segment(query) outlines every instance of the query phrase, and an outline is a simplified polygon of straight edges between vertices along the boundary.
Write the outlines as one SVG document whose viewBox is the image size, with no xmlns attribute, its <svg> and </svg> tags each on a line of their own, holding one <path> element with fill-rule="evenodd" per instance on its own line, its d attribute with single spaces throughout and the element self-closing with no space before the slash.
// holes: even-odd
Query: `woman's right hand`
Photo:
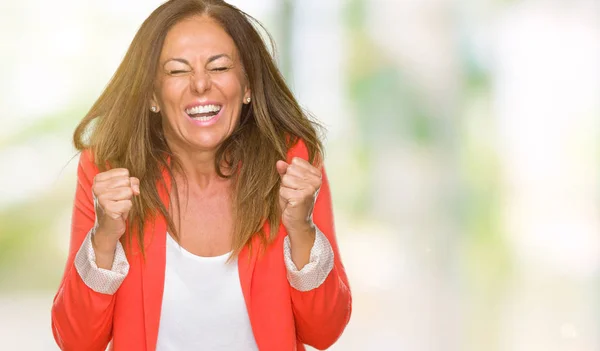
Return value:
<svg viewBox="0 0 600 351">
<path fill-rule="evenodd" d="M 92 189 L 94 200 L 97 223 L 97 227 L 93 238 L 93 242 L 96 253 L 101 252 L 107 254 L 113 253 L 120 238 L 126 232 L 126 222 L 129 212 L 132 207 L 132 197 L 140 194 L 139 186 L 140 182 L 138 178 L 129 176 L 129 171 L 124 168 L 116 168 L 97 174 L 94 178 Z"/>
</svg>

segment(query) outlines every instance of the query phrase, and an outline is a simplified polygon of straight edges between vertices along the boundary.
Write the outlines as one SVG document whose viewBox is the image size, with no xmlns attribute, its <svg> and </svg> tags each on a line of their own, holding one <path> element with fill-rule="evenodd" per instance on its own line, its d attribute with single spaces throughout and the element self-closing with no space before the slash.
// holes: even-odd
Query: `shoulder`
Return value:
<svg viewBox="0 0 600 351">
<path fill-rule="evenodd" d="M 295 142 L 288 148 L 287 154 L 287 158 L 286 162 L 291 164 L 293 158 L 297 157 L 306 160 L 314 166 L 321 169 L 323 166 L 324 157 L 322 148 L 323 146 L 319 140 L 315 140 L 314 142 L 308 141 L 308 142 L 301 138 L 297 138 Z"/>
<path fill-rule="evenodd" d="M 299 138 L 298 138 L 294 144 L 288 149 L 287 156 L 287 161 L 289 164 L 294 157 L 298 157 L 303 159 L 308 160 L 309 156 L 308 149 L 303 139 Z"/>
<path fill-rule="evenodd" d="M 80 152 L 78 170 L 79 176 L 84 176 L 89 179 L 93 179 L 94 176 L 100 172 L 95 162 L 93 151 L 90 149 L 85 149 Z"/>
</svg>

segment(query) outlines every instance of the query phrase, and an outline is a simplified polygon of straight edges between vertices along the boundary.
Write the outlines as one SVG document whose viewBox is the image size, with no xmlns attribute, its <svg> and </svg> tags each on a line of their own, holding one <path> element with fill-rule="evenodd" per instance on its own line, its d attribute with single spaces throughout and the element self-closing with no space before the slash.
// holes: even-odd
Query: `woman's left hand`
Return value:
<svg viewBox="0 0 600 351">
<path fill-rule="evenodd" d="M 316 198 L 322 182 L 321 171 L 302 158 L 294 157 L 290 164 L 280 160 L 276 164 L 277 170 L 281 177 L 280 200 L 280 204 L 282 211 L 282 222 L 292 240 L 296 237 L 308 234 L 308 238 L 314 239 L 314 224 L 312 218 L 313 210 Z"/>
</svg>

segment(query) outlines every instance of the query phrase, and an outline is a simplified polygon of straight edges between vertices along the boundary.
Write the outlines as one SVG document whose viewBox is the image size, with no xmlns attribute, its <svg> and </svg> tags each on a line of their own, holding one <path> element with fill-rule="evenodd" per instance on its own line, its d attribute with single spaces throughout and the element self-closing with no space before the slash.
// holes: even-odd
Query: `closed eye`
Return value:
<svg viewBox="0 0 600 351">
<path fill-rule="evenodd" d="M 190 71 L 180 70 L 172 70 L 174 71 L 169 71 L 169 74 L 177 74 L 186 73 Z"/>
<path fill-rule="evenodd" d="M 229 69 L 228 67 L 218 67 L 211 70 L 214 71 L 220 72 L 225 71 Z"/>
</svg>

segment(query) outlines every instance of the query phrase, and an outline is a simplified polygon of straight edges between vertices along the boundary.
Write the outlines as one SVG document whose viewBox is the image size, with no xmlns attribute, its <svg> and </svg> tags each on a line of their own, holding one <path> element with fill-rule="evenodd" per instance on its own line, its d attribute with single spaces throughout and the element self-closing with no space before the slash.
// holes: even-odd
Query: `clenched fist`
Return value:
<svg viewBox="0 0 600 351">
<path fill-rule="evenodd" d="M 95 175 L 92 190 L 98 227 L 96 228 L 95 241 L 101 240 L 105 242 L 112 242 L 116 243 L 125 232 L 126 228 L 126 222 L 129 212 L 132 207 L 132 198 L 140 193 L 139 186 L 140 182 L 138 178 L 130 177 L 128 169 L 122 168 L 117 168 Z"/>
<path fill-rule="evenodd" d="M 290 164 L 280 160 L 276 164 L 277 170 L 281 177 L 280 200 L 280 204 L 282 211 L 282 221 L 289 235 L 299 232 L 307 232 L 313 227 L 312 218 L 313 207 L 321 185 L 322 179 L 321 171 L 305 160 L 295 156 Z"/>
<path fill-rule="evenodd" d="M 311 249 L 315 240 L 316 232 L 312 217 L 315 202 L 322 183 L 322 176 L 321 171 L 302 158 L 294 157 L 291 163 L 287 163 L 281 160 L 276 163 L 277 170 L 281 177 L 280 197 L 279 199 L 282 212 L 282 222 L 287 232 L 290 239 L 291 247 L 291 258 L 299 271 L 309 262 Z"/>
</svg>

